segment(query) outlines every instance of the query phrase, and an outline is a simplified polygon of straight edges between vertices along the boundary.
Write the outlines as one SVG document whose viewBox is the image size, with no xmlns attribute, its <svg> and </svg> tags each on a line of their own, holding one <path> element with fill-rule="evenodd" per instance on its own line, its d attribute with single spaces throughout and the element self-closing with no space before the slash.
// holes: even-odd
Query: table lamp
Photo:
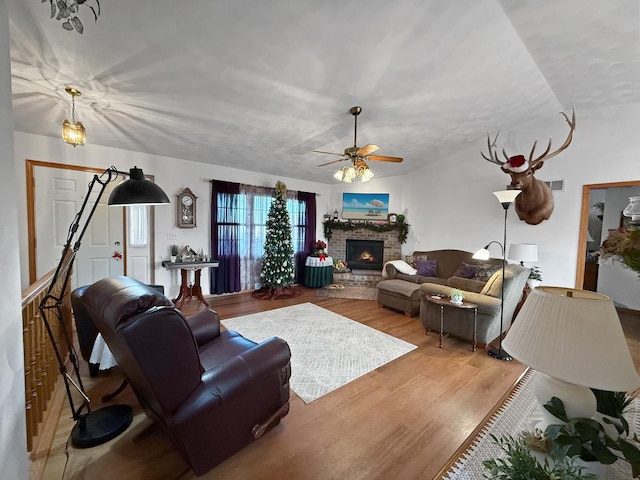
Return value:
<svg viewBox="0 0 640 480">
<path fill-rule="evenodd" d="M 510 244 L 507 258 L 513 260 L 518 260 L 523 267 L 525 262 L 538 262 L 538 249 L 537 244 L 521 243 L 523 244 Z"/>
<path fill-rule="evenodd" d="M 558 287 L 543 287 L 532 290 L 503 342 L 503 348 L 517 360 L 540 372 L 535 388 L 535 395 L 541 406 L 555 396 L 562 400 L 569 418 L 591 418 L 596 412 L 596 399 L 590 388 L 609 391 L 629 392 L 640 386 L 640 377 L 635 369 L 617 313 L 611 299 L 604 295 L 589 291 Z M 544 414 L 542 429 L 551 424 L 556 424 L 560 421 L 542 408 Z"/>
</svg>

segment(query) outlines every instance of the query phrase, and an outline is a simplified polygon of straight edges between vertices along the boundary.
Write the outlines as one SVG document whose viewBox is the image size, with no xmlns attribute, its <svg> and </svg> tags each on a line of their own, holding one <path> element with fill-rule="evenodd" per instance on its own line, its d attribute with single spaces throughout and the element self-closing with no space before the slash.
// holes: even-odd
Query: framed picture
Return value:
<svg viewBox="0 0 640 480">
<path fill-rule="evenodd" d="M 389 223 L 394 224 L 397 222 L 397 214 L 393 213 L 389 213 L 387 218 Z"/>
<path fill-rule="evenodd" d="M 343 193 L 342 216 L 343 219 L 376 221 L 383 220 L 388 217 L 389 193 Z"/>
</svg>

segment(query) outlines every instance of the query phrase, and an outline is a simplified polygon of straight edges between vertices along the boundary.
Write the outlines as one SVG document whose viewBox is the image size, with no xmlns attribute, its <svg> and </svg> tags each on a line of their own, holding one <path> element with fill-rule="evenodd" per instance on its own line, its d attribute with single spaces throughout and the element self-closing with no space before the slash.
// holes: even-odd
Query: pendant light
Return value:
<svg viewBox="0 0 640 480">
<path fill-rule="evenodd" d="M 65 142 L 74 146 L 79 145 L 84 145 L 86 138 L 86 129 L 80 121 L 76 122 L 75 117 L 75 97 L 78 97 L 82 95 L 80 91 L 73 87 L 68 87 L 64 89 L 72 98 L 72 123 L 65 119 L 62 128 L 62 137 Z"/>
</svg>

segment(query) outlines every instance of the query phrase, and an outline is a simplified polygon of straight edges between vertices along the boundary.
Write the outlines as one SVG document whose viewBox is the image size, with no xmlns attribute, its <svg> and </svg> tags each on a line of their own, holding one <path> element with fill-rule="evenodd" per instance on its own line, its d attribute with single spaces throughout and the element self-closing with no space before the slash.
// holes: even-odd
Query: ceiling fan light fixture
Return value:
<svg viewBox="0 0 640 480">
<path fill-rule="evenodd" d="M 70 123 L 66 118 L 64 121 L 62 127 L 62 137 L 65 142 L 74 146 L 80 145 L 84 145 L 86 140 L 86 129 L 80 121 L 76 122 L 75 117 L 75 97 L 82 95 L 80 91 L 73 87 L 68 87 L 64 89 L 72 98 L 72 120 Z"/>
<path fill-rule="evenodd" d="M 373 178 L 374 177 L 374 173 L 367 167 L 366 169 L 361 176 L 361 182 L 367 182 Z"/>
</svg>

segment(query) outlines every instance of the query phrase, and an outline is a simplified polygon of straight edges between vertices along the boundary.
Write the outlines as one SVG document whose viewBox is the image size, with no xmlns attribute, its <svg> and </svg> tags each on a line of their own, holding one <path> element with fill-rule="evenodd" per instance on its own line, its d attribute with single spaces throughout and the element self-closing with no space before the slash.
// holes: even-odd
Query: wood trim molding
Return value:
<svg viewBox="0 0 640 480">
<path fill-rule="evenodd" d="M 26 159 L 26 183 L 27 205 L 28 250 L 29 262 L 29 283 L 32 284 L 37 280 L 36 245 L 35 208 L 35 177 L 34 168 L 38 166 L 49 168 L 55 168 L 98 173 L 102 173 L 104 169 L 57 163 Z"/>
</svg>

